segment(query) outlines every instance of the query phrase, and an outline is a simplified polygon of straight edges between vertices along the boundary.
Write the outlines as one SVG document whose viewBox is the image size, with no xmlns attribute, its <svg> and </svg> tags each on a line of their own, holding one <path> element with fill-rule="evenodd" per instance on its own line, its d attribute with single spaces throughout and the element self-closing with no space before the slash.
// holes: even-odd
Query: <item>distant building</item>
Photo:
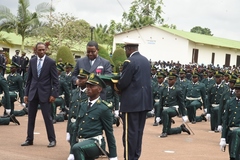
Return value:
<svg viewBox="0 0 240 160">
<path fill-rule="evenodd" d="M 139 49 L 140 53 L 147 57 L 149 60 L 156 61 L 160 60 L 177 62 L 178 61 L 182 64 L 196 63 L 208 65 L 209 64 L 213 64 L 216 66 L 218 63 L 221 67 L 223 65 L 227 66 L 240 65 L 240 41 L 238 41 L 221 38 L 199 34 L 183 31 L 150 25 L 148 26 L 120 33 L 114 36 L 113 47 L 113 52 L 116 48 L 116 44 L 123 43 L 123 38 L 129 38 L 138 40 L 140 43 Z"/>
</svg>

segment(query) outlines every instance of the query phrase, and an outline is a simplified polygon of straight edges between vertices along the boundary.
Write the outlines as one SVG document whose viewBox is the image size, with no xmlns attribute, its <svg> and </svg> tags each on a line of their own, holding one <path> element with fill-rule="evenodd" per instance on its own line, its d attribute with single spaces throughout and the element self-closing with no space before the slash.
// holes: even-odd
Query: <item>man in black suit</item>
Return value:
<svg viewBox="0 0 240 160">
<path fill-rule="evenodd" d="M 54 147 L 56 144 L 56 139 L 51 114 L 51 103 L 53 103 L 58 95 L 58 76 L 55 62 L 50 58 L 46 56 L 46 47 L 44 43 L 40 42 L 36 44 L 37 57 L 32 58 L 29 63 L 28 76 L 25 92 L 24 101 L 25 103 L 29 103 L 28 110 L 28 121 L 27 138 L 25 142 L 20 145 L 25 146 L 33 145 L 33 141 L 34 139 L 33 135 L 35 123 L 36 115 L 38 108 L 38 104 L 40 104 L 47 132 L 49 143 L 48 147 Z"/>
<path fill-rule="evenodd" d="M 147 112 L 153 109 L 151 82 L 151 68 L 148 59 L 140 54 L 138 51 L 138 42 L 134 40 L 129 39 L 125 39 L 125 46 L 124 46 L 126 54 L 128 58 L 124 63 L 122 73 L 118 82 L 117 87 L 120 91 L 121 95 L 120 101 L 121 103 L 120 108 L 120 112 L 123 112 L 121 117 L 123 121 L 123 136 L 124 154 L 124 158 L 128 160 L 138 160 L 141 154 L 142 139 L 146 118 Z"/>
</svg>

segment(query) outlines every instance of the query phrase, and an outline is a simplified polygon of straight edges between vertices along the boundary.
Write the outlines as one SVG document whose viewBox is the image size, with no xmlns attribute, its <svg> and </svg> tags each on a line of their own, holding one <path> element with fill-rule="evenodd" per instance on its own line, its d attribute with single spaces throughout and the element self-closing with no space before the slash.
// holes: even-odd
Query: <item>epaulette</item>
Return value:
<svg viewBox="0 0 240 160">
<path fill-rule="evenodd" d="M 112 103 L 110 102 L 111 103 L 106 102 L 108 101 L 102 100 L 103 105 L 104 104 L 109 108 L 113 107 L 112 106 Z"/>
<path fill-rule="evenodd" d="M 101 100 L 99 98 L 96 103 L 99 104 L 101 103 Z"/>
<path fill-rule="evenodd" d="M 131 60 L 127 59 L 123 62 L 129 62 L 130 64 L 130 61 Z"/>
</svg>

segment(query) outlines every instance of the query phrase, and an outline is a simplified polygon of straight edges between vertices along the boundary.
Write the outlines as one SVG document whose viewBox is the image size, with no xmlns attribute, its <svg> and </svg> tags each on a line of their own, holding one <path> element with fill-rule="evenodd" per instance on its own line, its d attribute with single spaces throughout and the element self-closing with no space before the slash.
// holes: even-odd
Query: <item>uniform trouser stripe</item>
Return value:
<svg viewBox="0 0 240 160">
<path fill-rule="evenodd" d="M 128 113 L 125 113 L 125 133 L 126 131 L 125 136 L 125 146 L 126 160 L 128 160 Z"/>
</svg>

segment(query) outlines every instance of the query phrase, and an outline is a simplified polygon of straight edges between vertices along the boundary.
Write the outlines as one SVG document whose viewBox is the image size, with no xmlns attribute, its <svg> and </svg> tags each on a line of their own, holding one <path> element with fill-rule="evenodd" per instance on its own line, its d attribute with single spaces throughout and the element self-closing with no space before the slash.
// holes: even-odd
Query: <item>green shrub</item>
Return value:
<svg viewBox="0 0 240 160">
<path fill-rule="evenodd" d="M 57 53 L 56 60 L 57 63 L 60 58 L 61 58 L 63 63 L 69 62 L 70 63 L 74 65 L 75 65 L 75 61 L 73 55 L 71 51 L 68 47 L 64 46 L 60 47 Z"/>
<path fill-rule="evenodd" d="M 116 72 L 119 72 L 119 65 L 122 64 L 123 64 L 123 62 L 127 59 L 124 49 L 120 48 L 117 48 L 114 52 L 112 58 L 113 63 L 114 61 Z"/>
<path fill-rule="evenodd" d="M 115 66 L 114 62 L 112 60 L 110 57 L 108 52 L 103 46 L 99 45 L 98 48 L 99 46 L 99 53 L 98 51 L 99 56 L 100 56 L 110 61 L 111 64 Z M 116 67 L 113 68 L 115 69 Z"/>
</svg>

